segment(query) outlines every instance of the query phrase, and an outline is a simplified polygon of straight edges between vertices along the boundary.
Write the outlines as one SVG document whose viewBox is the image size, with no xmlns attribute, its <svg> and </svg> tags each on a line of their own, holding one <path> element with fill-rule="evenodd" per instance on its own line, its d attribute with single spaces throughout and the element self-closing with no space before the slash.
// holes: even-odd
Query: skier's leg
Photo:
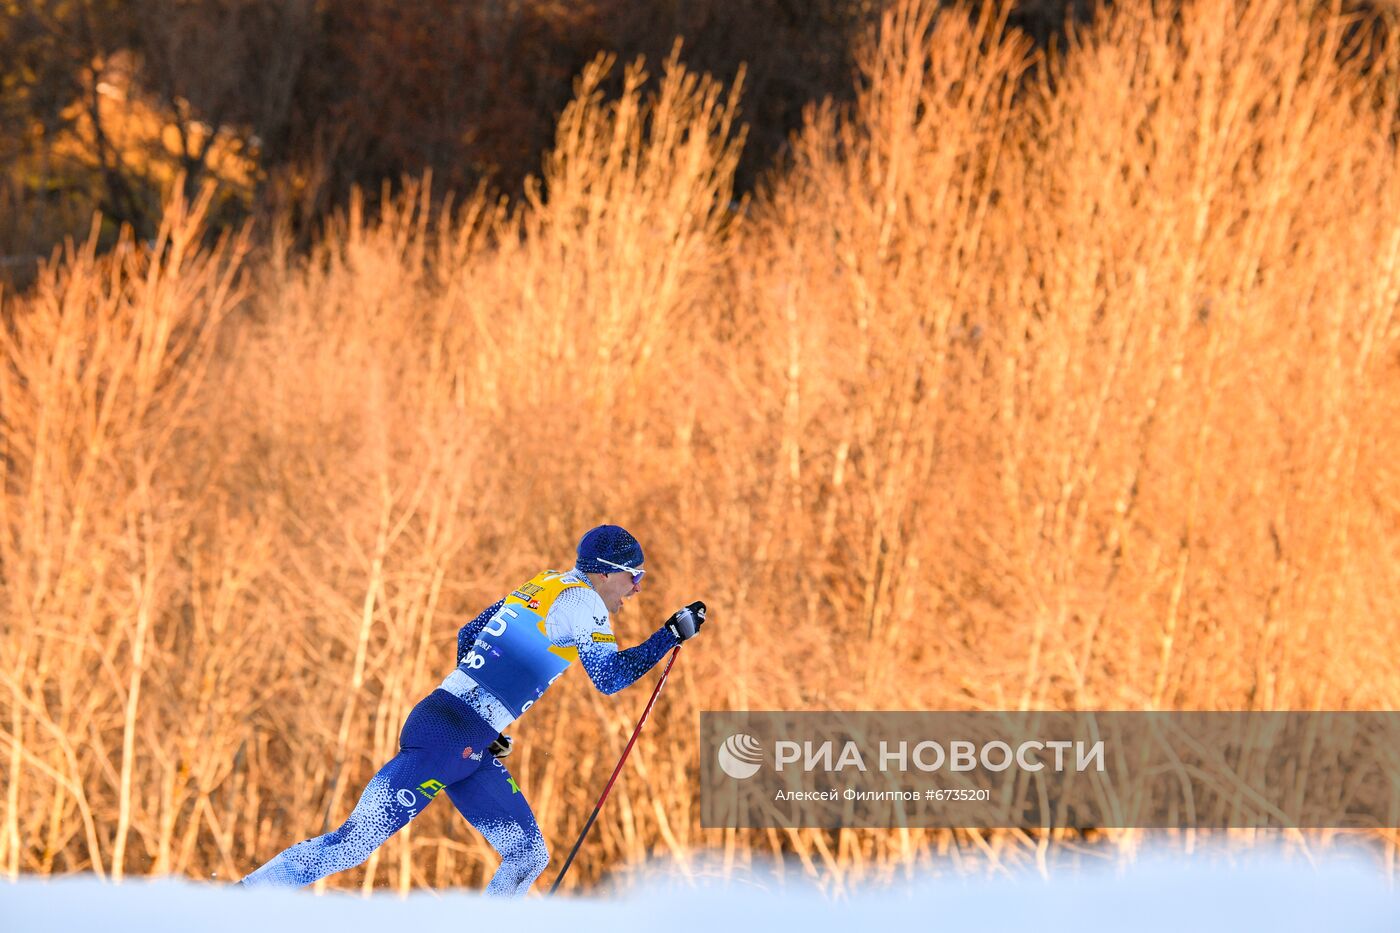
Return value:
<svg viewBox="0 0 1400 933">
<path fill-rule="evenodd" d="M 462 814 L 488 841 L 502 857 L 502 862 L 487 888 L 487 894 L 522 898 L 548 864 L 549 855 L 545 842 L 526 799 L 507 769 L 499 760 L 488 756 L 487 762 L 471 776 L 446 788 L 448 796 Z"/>
<path fill-rule="evenodd" d="M 411 820 L 447 785 L 462 780 L 481 769 L 483 753 L 472 749 L 485 749 L 497 732 L 466 708 L 459 699 L 436 690 L 417 705 L 406 720 L 400 739 L 401 751 L 372 778 L 348 819 L 335 831 L 294 845 L 243 879 L 245 885 L 306 885 L 333 873 L 362 864 L 372 852 Z"/>
<path fill-rule="evenodd" d="M 405 749 L 388 762 L 369 782 L 356 806 L 344 823 L 332 832 L 293 845 L 244 878 L 243 885 L 305 886 L 325 876 L 360 865 L 391 836 L 409 822 L 436 794 L 427 794 L 418 785 L 429 778 L 425 765 L 428 755 L 421 749 Z"/>
</svg>

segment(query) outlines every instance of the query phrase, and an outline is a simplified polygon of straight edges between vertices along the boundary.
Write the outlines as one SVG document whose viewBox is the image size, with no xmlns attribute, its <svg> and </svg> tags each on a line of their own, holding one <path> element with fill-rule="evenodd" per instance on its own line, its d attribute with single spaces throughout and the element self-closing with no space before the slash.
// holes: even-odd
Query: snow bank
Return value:
<svg viewBox="0 0 1400 933">
<path fill-rule="evenodd" d="M 1128 867 L 1008 877 L 934 879 L 833 900 L 791 884 L 781 887 L 759 881 L 693 886 L 658 877 L 630 896 L 607 900 L 533 897 L 521 902 L 498 902 L 470 892 L 417 893 L 406 898 L 241 889 L 174 879 L 134 880 L 115 886 L 90 878 L 28 879 L 0 884 L 0 933 L 159 933 L 163 931 L 365 933 L 391 931 L 478 930 L 498 922 L 510 928 L 540 930 L 554 926 L 569 933 L 624 933 L 628 931 L 703 931 L 707 933 L 787 929 L 865 933 L 896 928 L 918 929 L 1116 931 L 1295 930 L 1400 931 L 1400 896 L 1374 861 L 1334 857 L 1310 866 L 1302 856 L 1176 856 L 1145 857 Z"/>
</svg>

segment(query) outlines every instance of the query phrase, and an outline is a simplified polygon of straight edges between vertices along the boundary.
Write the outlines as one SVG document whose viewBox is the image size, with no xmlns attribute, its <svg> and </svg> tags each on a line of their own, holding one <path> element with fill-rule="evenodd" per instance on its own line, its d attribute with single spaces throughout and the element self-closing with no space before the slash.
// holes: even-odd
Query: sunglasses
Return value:
<svg viewBox="0 0 1400 933">
<path fill-rule="evenodd" d="M 633 586 L 638 586 L 646 572 L 644 569 L 638 569 L 625 565 L 612 562 L 601 558 L 597 558 L 600 563 L 604 564 L 630 574 Z"/>
</svg>

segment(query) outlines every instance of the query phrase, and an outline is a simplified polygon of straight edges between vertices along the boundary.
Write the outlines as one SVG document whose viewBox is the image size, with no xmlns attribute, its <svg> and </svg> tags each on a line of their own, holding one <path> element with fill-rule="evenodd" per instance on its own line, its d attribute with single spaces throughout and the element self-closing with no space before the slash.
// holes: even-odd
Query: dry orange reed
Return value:
<svg viewBox="0 0 1400 933">
<path fill-rule="evenodd" d="M 845 883 L 937 871 L 1035 864 L 1076 841 L 974 831 L 714 832 L 698 828 L 696 710 L 704 708 L 1396 708 L 1400 696 L 1393 655 L 1400 602 L 1400 372 L 1400 173 L 1396 155 L 1397 51 L 1338 12 L 1295 0 L 1201 0 L 1171 12 L 1125 3 L 1043 68 L 993 5 L 972 17 L 911 0 L 891 10 L 865 50 L 860 96 L 850 113 L 814 109 L 785 169 L 755 199 L 732 205 L 737 95 L 670 62 L 652 92 L 634 67 L 615 101 L 599 92 L 610 61 L 586 69 L 537 188 L 518 210 L 479 197 L 433 212 L 423 184 L 371 217 L 353 208 L 307 259 L 234 237 L 199 247 L 205 204 L 172 203 L 159 239 L 101 256 L 76 247 L 4 310 L 0 543 L 0 866 L 6 872 L 240 876 L 284 846 L 338 824 L 395 743 L 405 713 L 452 667 L 456 628 L 511 584 L 569 559 L 578 533 L 604 519 L 628 525 L 647 543 L 650 585 L 616 623 L 624 644 L 641 640 L 675 604 L 703 596 L 715 621 L 687 651 L 569 885 L 584 888 L 658 858 L 682 874 L 775 867 Z M 574 673 L 519 728 L 513 766 L 557 854 L 570 843 L 622 747 L 648 686 L 607 700 Z M 482 885 L 496 857 L 447 805 L 435 806 L 336 886 Z M 1141 836 L 1118 832 L 1107 850 L 1130 856 Z"/>
</svg>

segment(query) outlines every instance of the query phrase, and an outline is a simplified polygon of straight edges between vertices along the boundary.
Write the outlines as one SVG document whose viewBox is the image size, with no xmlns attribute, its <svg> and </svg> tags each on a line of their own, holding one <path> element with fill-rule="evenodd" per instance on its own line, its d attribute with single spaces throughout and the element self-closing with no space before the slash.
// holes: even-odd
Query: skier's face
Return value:
<svg viewBox="0 0 1400 933">
<path fill-rule="evenodd" d="M 616 572 L 603 575 L 596 588 L 606 605 L 610 613 L 615 614 L 620 611 L 624 601 L 639 592 L 641 588 L 641 582 L 634 583 L 632 575 L 626 572 Z"/>
</svg>

